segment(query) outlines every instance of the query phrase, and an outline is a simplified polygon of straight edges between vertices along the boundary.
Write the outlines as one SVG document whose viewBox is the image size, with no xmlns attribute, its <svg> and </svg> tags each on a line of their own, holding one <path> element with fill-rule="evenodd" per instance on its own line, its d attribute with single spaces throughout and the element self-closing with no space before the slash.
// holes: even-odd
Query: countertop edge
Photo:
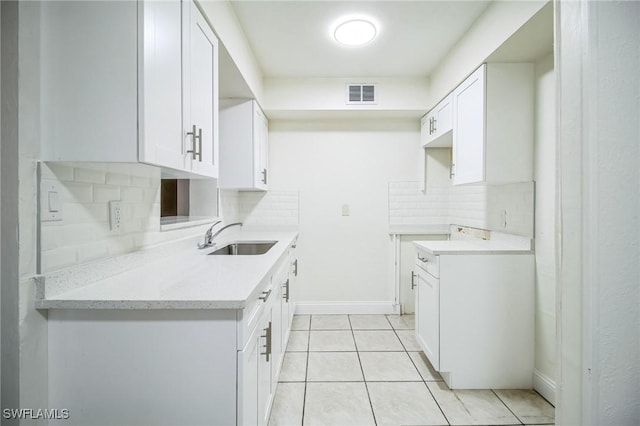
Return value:
<svg viewBox="0 0 640 426">
<path fill-rule="evenodd" d="M 209 310 L 241 310 L 247 307 L 247 299 L 224 299 L 204 298 L 199 300 L 163 299 L 136 298 L 128 299 L 113 298 L 79 299 L 65 298 L 65 294 L 76 289 L 76 286 L 66 291 L 57 291 L 53 294 L 47 290 L 47 278 L 53 276 L 56 286 L 62 275 L 76 279 L 73 268 L 69 268 L 61 273 L 55 272 L 49 275 L 36 275 L 36 298 L 34 302 L 35 308 L 43 310 L 52 309 L 71 309 L 134 310 L 191 309 Z M 286 236 L 279 241 L 286 241 L 285 247 L 289 247 L 295 242 L 299 235 L 297 231 L 290 230 L 277 232 Z M 274 259 L 272 263 L 262 275 L 267 276 L 286 254 L 288 249 L 284 248 Z M 253 235 L 266 233 L 272 235 L 274 231 L 265 231 L 253 230 L 248 236 L 250 240 Z M 119 273 L 132 271 L 139 268 L 149 267 L 149 263 L 135 268 L 122 268 Z M 82 277 L 86 269 L 86 265 L 82 265 L 77 269 Z M 100 285 L 100 280 L 88 282 L 85 286 Z M 256 283 L 252 283 L 254 290 L 262 281 L 265 277 L 261 277 Z M 235 238 L 242 235 L 235 233 L 229 236 Z M 120 259 L 114 258 L 108 260 L 117 263 Z M 194 253 L 193 256 L 205 256 L 206 254 Z M 132 253 L 119 258 L 132 257 Z"/>
</svg>

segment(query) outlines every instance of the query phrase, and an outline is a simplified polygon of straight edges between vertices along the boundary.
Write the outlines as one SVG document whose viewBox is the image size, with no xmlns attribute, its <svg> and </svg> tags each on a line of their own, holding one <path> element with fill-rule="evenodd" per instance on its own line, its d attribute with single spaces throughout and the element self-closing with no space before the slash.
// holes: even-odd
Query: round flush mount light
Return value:
<svg viewBox="0 0 640 426">
<path fill-rule="evenodd" d="M 370 20 L 363 18 L 343 20 L 336 26 L 333 32 L 333 36 L 337 42 L 345 46 L 360 46 L 368 43 L 376 37 L 377 31 L 376 25 Z"/>
</svg>

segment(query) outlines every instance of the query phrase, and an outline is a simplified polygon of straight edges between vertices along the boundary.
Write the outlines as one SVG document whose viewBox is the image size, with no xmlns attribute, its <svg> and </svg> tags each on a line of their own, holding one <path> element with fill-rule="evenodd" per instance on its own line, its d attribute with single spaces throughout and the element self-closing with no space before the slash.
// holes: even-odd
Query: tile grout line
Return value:
<svg viewBox="0 0 640 426">
<path fill-rule="evenodd" d="M 392 325 L 394 332 L 398 338 L 405 349 L 406 353 L 414 367 L 418 372 L 419 376 L 422 378 L 422 382 L 433 399 L 448 425 L 452 425 L 448 418 L 445 414 L 430 388 L 429 387 L 425 379 L 420 372 L 416 365 L 416 364 L 409 354 L 409 352 L 404 345 L 404 344 L 398 335 L 394 326 Z M 415 323 L 414 325 L 413 331 L 415 334 Z"/>
<path fill-rule="evenodd" d="M 309 329 L 307 344 L 306 358 L 305 371 L 304 386 L 303 399 L 303 403 L 301 419 L 301 426 L 304 426 L 304 417 L 306 405 L 307 388 L 308 380 L 307 382 L 308 376 L 309 354 L 310 345 L 311 329 L 311 322 L 313 316 L 309 315 L 309 326 L 308 331 Z"/>
<path fill-rule="evenodd" d="M 375 413 L 371 399 L 368 387 L 367 382 L 361 362 L 360 355 L 355 337 L 355 334 L 351 323 L 351 319 L 350 315 L 347 315 L 352 336 L 354 343 L 355 348 L 363 379 L 364 386 L 367 393 L 367 397 L 369 402 L 374 423 L 377 426 L 377 422 Z"/>
<path fill-rule="evenodd" d="M 502 400 L 502 398 L 496 393 L 494 389 L 490 389 L 491 391 L 498 399 L 511 413 L 520 423 L 522 425 L 524 425 L 524 423 L 520 418 L 520 417 L 516 415 L 506 403 L 506 402 Z"/>
</svg>

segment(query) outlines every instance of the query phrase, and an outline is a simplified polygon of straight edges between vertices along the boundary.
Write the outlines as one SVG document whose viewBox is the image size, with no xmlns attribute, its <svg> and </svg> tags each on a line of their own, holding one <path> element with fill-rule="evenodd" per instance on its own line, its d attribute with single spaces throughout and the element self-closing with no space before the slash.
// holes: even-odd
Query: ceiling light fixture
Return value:
<svg viewBox="0 0 640 426">
<path fill-rule="evenodd" d="M 345 46 L 360 46 L 368 43 L 376 37 L 377 32 L 377 28 L 375 24 L 369 20 L 364 18 L 358 18 L 356 19 L 349 19 L 338 24 L 333 32 L 333 36 L 337 42 Z"/>
</svg>

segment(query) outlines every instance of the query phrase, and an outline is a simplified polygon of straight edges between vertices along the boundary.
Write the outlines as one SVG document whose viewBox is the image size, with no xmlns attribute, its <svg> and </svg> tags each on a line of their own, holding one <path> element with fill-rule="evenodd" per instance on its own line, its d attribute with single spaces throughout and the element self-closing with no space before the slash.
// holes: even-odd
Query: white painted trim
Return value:
<svg viewBox="0 0 640 426">
<path fill-rule="evenodd" d="M 399 306 L 395 305 L 393 301 L 386 301 L 382 302 L 378 301 L 347 302 L 327 301 L 321 301 L 319 302 L 298 302 L 296 305 L 296 314 L 400 314 Z"/>
<path fill-rule="evenodd" d="M 549 402 L 555 406 L 556 404 L 556 385 L 555 381 L 540 372 L 539 370 L 535 369 L 533 375 L 533 388 Z"/>
</svg>

